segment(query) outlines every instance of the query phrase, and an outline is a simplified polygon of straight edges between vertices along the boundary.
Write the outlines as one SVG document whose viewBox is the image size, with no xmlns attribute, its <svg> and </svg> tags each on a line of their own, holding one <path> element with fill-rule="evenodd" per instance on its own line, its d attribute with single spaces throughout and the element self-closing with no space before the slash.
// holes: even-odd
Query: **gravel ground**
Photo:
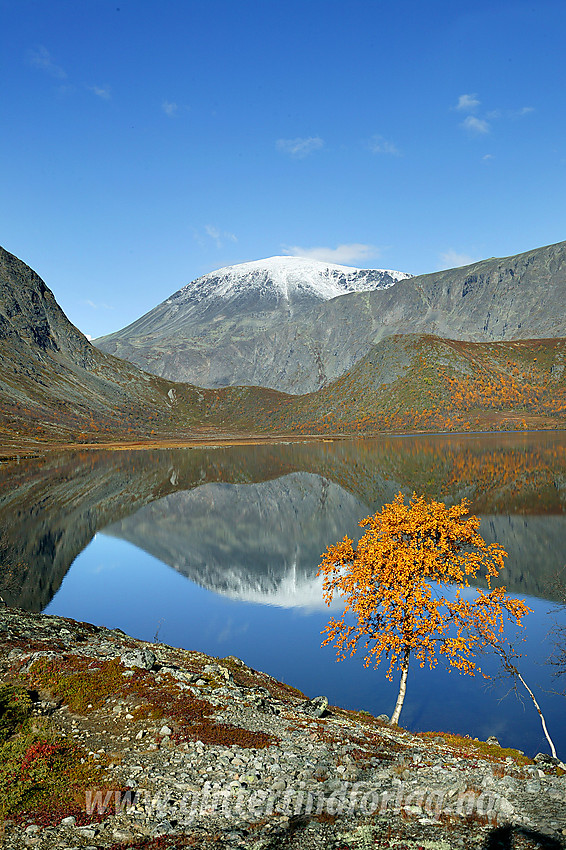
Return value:
<svg viewBox="0 0 566 850">
<path fill-rule="evenodd" d="M 47 826 L 25 817 L 9 819 L 3 825 L 3 846 L 12 850 L 23 848 L 149 848 L 285 848 L 351 850 L 374 848 L 546 848 L 566 847 L 566 776 L 558 766 L 538 756 L 536 762 L 472 741 L 455 743 L 449 736 L 417 736 L 368 715 L 328 706 L 325 699 L 312 699 L 231 657 L 216 660 L 202 654 L 134 640 L 118 630 L 111 631 L 61 618 L 0 609 L 0 674 L 3 681 L 26 681 L 31 689 L 39 661 L 58 664 L 59 680 L 49 687 L 35 689 L 33 710 L 61 735 L 83 747 L 85 762 L 103 765 L 108 782 L 86 790 L 82 815 L 70 814 Z M 85 705 L 80 711 L 60 698 L 60 682 L 69 671 L 93 664 L 106 664 L 119 678 L 101 702 Z M 95 693 L 102 680 L 102 666 L 85 674 Z"/>
</svg>

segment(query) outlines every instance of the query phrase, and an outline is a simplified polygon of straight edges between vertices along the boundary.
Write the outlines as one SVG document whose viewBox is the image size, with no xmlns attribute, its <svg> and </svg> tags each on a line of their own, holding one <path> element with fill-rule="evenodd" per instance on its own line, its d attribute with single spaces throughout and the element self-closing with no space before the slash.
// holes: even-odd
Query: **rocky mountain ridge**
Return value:
<svg viewBox="0 0 566 850">
<path fill-rule="evenodd" d="M 566 241 L 510 257 L 489 259 L 463 267 L 395 281 L 395 286 L 346 294 L 304 305 L 300 310 L 281 309 L 277 301 L 258 311 L 255 295 L 250 305 L 243 296 L 227 302 L 213 297 L 208 313 L 206 298 L 195 307 L 184 302 L 183 290 L 125 329 L 95 341 L 102 348 L 158 375 L 210 387 L 244 384 L 268 387 L 292 393 L 313 392 L 346 372 L 380 340 L 399 334 L 433 334 L 442 338 L 479 342 L 483 341 L 566 337 L 566 317 L 560 306 L 566 302 Z M 224 269 L 210 279 L 211 286 L 222 286 Z M 229 276 L 234 286 L 235 266 Z"/>
<path fill-rule="evenodd" d="M 71 324 L 57 303 L 51 291 L 36 273 L 15 256 L 0 248 L 0 351 L 3 367 L 0 376 L 0 435 L 25 435 L 61 437 L 66 434 L 71 438 L 84 431 L 146 431 L 150 419 L 166 421 L 173 406 L 169 392 L 176 385 L 158 379 L 123 361 L 118 360 L 95 349 L 80 331 Z"/>
</svg>

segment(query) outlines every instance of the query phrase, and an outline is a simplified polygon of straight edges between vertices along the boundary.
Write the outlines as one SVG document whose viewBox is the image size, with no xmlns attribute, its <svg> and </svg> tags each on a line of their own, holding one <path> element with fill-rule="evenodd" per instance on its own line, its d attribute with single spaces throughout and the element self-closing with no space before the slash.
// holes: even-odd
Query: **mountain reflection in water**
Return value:
<svg viewBox="0 0 566 850">
<path fill-rule="evenodd" d="M 390 501 L 398 491 L 424 493 L 449 503 L 468 497 L 472 511 L 482 516 L 481 532 L 489 542 L 498 541 L 509 553 L 502 579 L 510 591 L 553 599 L 553 579 L 564 564 L 566 533 L 566 437 L 562 432 L 530 435 L 416 437 L 203 449 L 71 452 L 4 464 L 0 470 L 0 552 L 3 566 L 0 593 L 9 604 L 41 611 L 55 594 L 70 565 L 98 531 L 125 538 L 207 588 L 236 597 L 288 605 L 314 604 L 318 585 L 314 578 L 321 553 L 345 534 L 357 536 L 359 519 Z"/>
<path fill-rule="evenodd" d="M 315 576 L 321 553 L 327 545 L 355 529 L 360 519 L 367 515 L 367 507 L 339 486 L 313 473 L 292 473 L 275 480 L 256 484 L 205 484 L 191 491 L 173 494 L 141 509 L 133 515 L 105 529 L 104 533 L 124 539 L 169 565 L 194 582 L 214 591 L 238 599 L 287 606 L 323 607 L 321 583 Z"/>
<path fill-rule="evenodd" d="M 207 484 L 190 491 L 173 494 L 142 508 L 131 516 L 106 528 L 103 533 L 128 541 L 207 589 L 239 599 L 274 605 L 323 608 L 322 581 L 315 577 L 321 553 L 346 534 L 357 540 L 363 531 L 357 525 L 370 509 L 340 487 L 312 473 L 294 473 L 260 484 Z M 480 529 L 487 542 L 499 542 L 510 555 L 501 581 L 514 593 L 543 596 L 562 565 L 566 535 L 566 516 L 490 516 L 482 518 Z"/>
</svg>

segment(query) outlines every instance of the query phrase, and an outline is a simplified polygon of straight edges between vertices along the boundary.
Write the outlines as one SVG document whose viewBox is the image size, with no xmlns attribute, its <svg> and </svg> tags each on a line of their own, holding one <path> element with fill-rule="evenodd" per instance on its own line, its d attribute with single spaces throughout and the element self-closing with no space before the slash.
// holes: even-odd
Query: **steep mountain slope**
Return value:
<svg viewBox="0 0 566 850">
<path fill-rule="evenodd" d="M 279 362 L 278 333 L 281 326 L 291 325 L 313 306 L 349 293 L 387 289 L 410 275 L 394 271 L 358 269 L 294 257 L 274 257 L 224 268 L 192 281 L 130 326 L 94 341 L 100 349 L 128 360 L 158 375 L 207 387 L 247 384 L 275 387 L 285 383 L 286 363 Z M 303 377 L 310 390 L 316 387 L 317 372 Z M 267 350 L 257 344 L 256 339 L 271 340 Z"/>
<path fill-rule="evenodd" d="M 0 354 L 2 365 L 0 376 L 0 445 L 26 440 L 50 440 L 95 441 L 155 434 L 178 437 L 212 433 L 235 426 L 240 412 L 246 409 L 246 392 L 228 391 L 225 400 L 185 384 L 176 384 L 141 371 L 137 367 L 99 351 L 71 324 L 40 277 L 19 259 L 0 247 Z M 270 403 L 272 392 L 262 391 L 254 395 L 254 409 L 262 409 L 262 393 Z"/>
<path fill-rule="evenodd" d="M 108 356 L 94 348 L 68 320 L 44 282 L 24 263 L 0 248 L 0 351 L 3 366 L 0 378 L 0 433 L 45 437 L 75 436 L 86 431 L 139 431 L 141 427 L 146 430 L 151 419 L 171 409 L 172 403 L 167 394 L 170 387 L 129 364 Z"/>
<path fill-rule="evenodd" d="M 464 267 L 415 277 L 408 281 L 401 281 L 390 291 L 347 295 L 342 299 L 335 299 L 310 311 L 299 320 L 295 328 L 279 335 L 279 343 L 282 347 L 294 345 L 297 338 L 306 340 L 301 353 L 311 364 L 315 361 L 325 381 L 343 373 L 368 352 L 372 344 L 395 334 L 433 334 L 439 337 L 478 342 L 486 341 L 566 337 L 566 241 L 507 258 L 486 260 Z"/>
<path fill-rule="evenodd" d="M 210 387 L 243 384 L 259 385 L 295 393 L 313 392 L 346 372 L 380 340 L 396 334 L 429 333 L 446 338 L 478 341 L 566 337 L 566 241 L 512 257 L 486 260 L 472 265 L 398 281 L 393 286 L 334 297 L 301 302 L 300 309 L 292 309 L 284 298 L 270 294 L 271 301 L 258 299 L 256 289 L 248 302 L 244 283 L 231 300 L 239 266 L 202 279 L 206 300 L 200 300 L 198 280 L 127 328 L 95 342 L 103 349 L 121 356 L 157 374 Z"/>
</svg>

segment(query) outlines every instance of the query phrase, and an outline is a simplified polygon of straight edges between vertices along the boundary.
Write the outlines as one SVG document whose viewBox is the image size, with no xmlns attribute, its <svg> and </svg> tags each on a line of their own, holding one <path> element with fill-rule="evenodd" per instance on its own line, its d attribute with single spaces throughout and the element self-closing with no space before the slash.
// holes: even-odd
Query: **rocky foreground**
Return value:
<svg viewBox="0 0 566 850">
<path fill-rule="evenodd" d="M 370 848 L 553 848 L 566 847 L 566 772 L 547 756 L 532 761 L 517 751 L 503 750 L 493 741 L 486 743 L 437 733 L 415 735 L 365 714 L 328 706 L 324 698 L 312 699 L 231 657 L 216 659 L 197 653 L 132 639 L 123 632 L 2 607 L 0 613 L 0 807 L 5 848 L 148 848 L 285 848 L 351 850 Z M 42 794 L 53 783 L 52 797 Z"/>
</svg>

